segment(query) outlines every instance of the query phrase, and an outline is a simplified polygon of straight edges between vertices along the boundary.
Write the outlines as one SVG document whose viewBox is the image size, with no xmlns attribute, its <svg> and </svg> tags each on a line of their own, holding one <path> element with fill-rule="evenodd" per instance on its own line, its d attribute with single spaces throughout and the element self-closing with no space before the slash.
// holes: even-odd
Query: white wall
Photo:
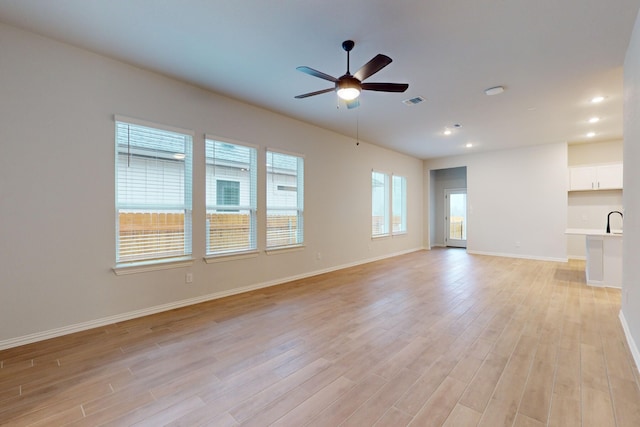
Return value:
<svg viewBox="0 0 640 427">
<path fill-rule="evenodd" d="M 624 168 L 624 193 L 623 197 L 625 210 L 623 244 L 623 270 L 622 303 L 621 315 L 629 343 L 637 365 L 640 366 L 640 354 L 637 347 L 640 343 L 640 263 L 638 257 L 638 243 L 640 239 L 640 168 L 636 167 L 640 159 L 640 14 L 634 28 L 625 60 L 624 69 L 624 163 L 628 166 Z"/>
<path fill-rule="evenodd" d="M 422 248 L 423 194 L 422 161 L 363 142 L 357 147 L 354 140 L 98 55 L 0 24 L 0 242 L 0 348 L 57 333 L 184 302 L 258 286 Z M 194 131 L 194 264 L 190 267 L 120 276 L 111 272 L 115 262 L 114 162 L 114 113 Z M 205 249 L 204 140 L 205 132 L 260 146 L 261 160 L 267 147 L 305 155 L 305 246 L 304 250 L 209 264 L 201 260 Z M 383 170 L 407 177 L 408 233 L 402 236 L 371 241 L 371 169 Z M 264 188 L 265 163 L 259 161 L 259 188 Z M 185 272 L 193 272 L 193 284 L 185 285 Z M 264 195 L 259 196 L 259 211 L 264 212 Z M 259 236 L 259 248 L 264 248 L 264 235 Z"/>
<path fill-rule="evenodd" d="M 568 166 L 578 166 L 594 164 L 623 162 L 623 140 L 612 140 L 610 141 L 604 141 L 588 143 L 572 144 L 568 145 Z"/>
<path fill-rule="evenodd" d="M 615 210 L 622 211 L 623 190 L 601 190 L 599 191 L 573 191 L 568 193 L 568 209 L 567 228 L 594 229 L 606 229 L 606 218 L 608 213 Z M 568 166 L 577 166 L 619 162 L 623 162 L 623 140 L 610 141 L 569 145 L 568 150 Z M 568 257 L 572 259 L 586 259 L 586 253 L 585 236 L 567 235 L 567 249 Z M 611 217 L 612 224 L 618 229 L 623 227 L 620 217 L 616 215 Z"/>
<path fill-rule="evenodd" d="M 463 166 L 467 167 L 468 224 L 467 252 L 538 259 L 566 260 L 566 241 L 567 193 L 566 189 L 567 165 L 567 146 L 563 143 L 458 156 L 425 161 L 425 189 L 431 189 L 432 170 Z"/>
</svg>

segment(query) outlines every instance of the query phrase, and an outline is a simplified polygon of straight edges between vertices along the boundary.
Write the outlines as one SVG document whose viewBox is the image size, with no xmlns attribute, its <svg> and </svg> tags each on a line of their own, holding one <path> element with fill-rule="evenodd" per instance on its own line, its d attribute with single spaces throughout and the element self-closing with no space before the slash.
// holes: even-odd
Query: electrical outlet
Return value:
<svg viewBox="0 0 640 427">
<path fill-rule="evenodd" d="M 190 273 L 186 273 L 185 278 L 185 283 L 189 284 L 193 282 L 193 273 L 189 272 Z"/>
<path fill-rule="evenodd" d="M 518 248 L 522 247 L 521 246 L 521 245 L 520 241 L 516 241 L 515 243 L 515 247 Z"/>
<path fill-rule="evenodd" d="M 317 252 L 316 257 L 317 260 L 321 260 L 322 259 L 322 255 L 321 252 Z"/>
</svg>

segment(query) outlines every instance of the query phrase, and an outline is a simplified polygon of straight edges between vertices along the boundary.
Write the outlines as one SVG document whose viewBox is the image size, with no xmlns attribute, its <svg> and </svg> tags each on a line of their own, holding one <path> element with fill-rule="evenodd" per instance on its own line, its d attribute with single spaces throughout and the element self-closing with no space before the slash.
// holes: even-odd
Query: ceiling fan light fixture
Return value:
<svg viewBox="0 0 640 427">
<path fill-rule="evenodd" d="M 360 93 L 360 90 L 356 88 L 348 87 L 350 88 L 342 88 L 338 89 L 337 93 L 340 98 L 344 100 L 352 100 L 358 97 Z"/>
<path fill-rule="evenodd" d="M 343 77 L 336 83 L 337 89 L 337 93 L 340 98 L 347 101 L 353 100 L 359 96 L 361 91 L 360 82 L 356 79 L 352 77 Z"/>
</svg>

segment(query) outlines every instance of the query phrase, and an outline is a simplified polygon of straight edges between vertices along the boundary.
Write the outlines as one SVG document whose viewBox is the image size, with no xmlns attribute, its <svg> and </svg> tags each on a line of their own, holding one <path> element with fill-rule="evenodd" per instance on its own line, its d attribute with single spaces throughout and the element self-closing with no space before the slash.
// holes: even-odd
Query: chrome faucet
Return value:
<svg viewBox="0 0 640 427">
<path fill-rule="evenodd" d="M 621 218 L 623 218 L 623 216 L 622 212 L 618 211 L 612 211 L 608 213 L 607 220 L 606 233 L 609 234 L 611 233 L 610 228 L 610 215 L 614 213 L 616 213 L 620 214 Z"/>
</svg>

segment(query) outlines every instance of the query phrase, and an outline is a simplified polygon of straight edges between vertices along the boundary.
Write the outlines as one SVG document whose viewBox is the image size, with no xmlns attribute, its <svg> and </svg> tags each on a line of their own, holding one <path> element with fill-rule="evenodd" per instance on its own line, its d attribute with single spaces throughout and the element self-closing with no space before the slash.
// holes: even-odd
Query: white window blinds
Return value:
<svg viewBox="0 0 640 427">
<path fill-rule="evenodd" d="M 267 216 L 266 245 L 268 249 L 299 245 L 304 244 L 304 223 L 303 219 L 304 205 L 304 159 L 298 156 L 276 152 L 267 151 L 266 155 L 267 169 L 267 188 L 266 192 Z"/>
<path fill-rule="evenodd" d="M 397 234 L 406 233 L 407 229 L 406 217 L 407 213 L 406 204 L 406 178 L 402 176 L 394 175 L 392 177 L 392 233 Z"/>
<path fill-rule="evenodd" d="M 257 168 L 257 150 L 252 147 L 214 140 L 207 137 L 205 142 L 206 160 L 206 239 L 207 245 L 206 254 L 211 255 L 217 255 L 236 252 L 255 250 L 257 246 L 256 242 Z"/>
<path fill-rule="evenodd" d="M 381 172 L 372 171 L 372 237 L 377 237 L 387 235 L 389 234 L 389 175 Z"/>
<path fill-rule="evenodd" d="M 191 237 L 192 205 L 192 135 L 123 121 L 116 118 L 116 259 L 117 263 L 162 259 L 190 255 L 192 251 Z"/>
</svg>

